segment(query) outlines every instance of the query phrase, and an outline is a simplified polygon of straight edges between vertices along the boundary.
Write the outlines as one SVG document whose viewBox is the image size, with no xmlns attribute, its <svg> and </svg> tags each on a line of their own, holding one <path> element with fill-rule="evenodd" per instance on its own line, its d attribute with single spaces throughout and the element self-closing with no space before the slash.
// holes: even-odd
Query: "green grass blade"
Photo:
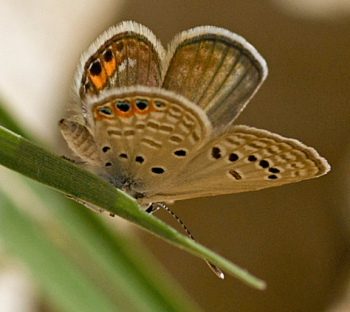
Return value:
<svg viewBox="0 0 350 312">
<path fill-rule="evenodd" d="M 103 285 L 108 285 L 105 291 L 110 293 L 117 288 L 121 298 L 126 298 L 141 311 L 198 311 L 194 304 L 192 304 L 185 294 L 175 285 L 174 281 L 164 278 L 164 273 L 160 266 L 155 259 L 147 257 L 146 252 L 134 238 L 112 232 L 102 222 L 101 215 L 96 214 L 74 202 L 70 201 L 73 206 L 69 204 L 69 209 L 55 209 L 61 223 L 64 224 L 64 231 L 74 238 L 74 245 L 84 250 L 84 258 L 88 259 L 88 269 L 92 266 L 94 271 L 99 274 L 99 282 Z"/>
<path fill-rule="evenodd" d="M 175 245 L 193 254 L 210 261 L 219 267 L 225 272 L 241 280 L 249 285 L 258 289 L 265 289 L 265 283 L 232 263 L 197 243 L 182 235 L 158 219 L 140 209 L 136 201 L 122 192 L 118 190 L 112 185 L 103 181 L 96 176 L 77 167 L 71 163 L 53 154 L 48 152 L 27 140 L 3 128 L 0 128 L 0 160 L 1 164 L 22 174 L 58 190 L 64 193 L 101 207 L 136 224 L 141 227 Z"/>
<path fill-rule="evenodd" d="M 201 310 L 176 285 L 170 278 L 165 278 L 160 265 L 152 258 L 147 257 L 133 237 L 123 235 L 110 231 L 103 222 L 101 216 L 49 189 L 35 182 L 22 177 L 6 174 L 5 169 L 1 169 L 3 179 L 0 183 L 0 198 L 3 190 L 13 198 L 24 213 L 20 217 L 25 218 L 30 210 L 30 216 L 35 224 L 36 231 L 40 231 L 40 236 L 49 240 L 51 244 L 50 248 L 56 248 L 68 262 L 72 266 L 72 270 L 79 270 L 81 275 L 111 302 L 122 311 L 140 311 L 145 312 L 162 311 L 185 311 L 192 312 Z M 48 255 L 44 245 L 37 246 L 35 237 L 31 238 L 30 234 L 25 235 L 25 244 L 29 241 L 37 247 L 36 257 L 41 259 L 35 262 L 45 263 L 44 270 L 55 270 L 57 263 L 47 259 Z M 64 276 L 64 272 L 69 273 L 69 270 L 63 270 L 61 276 L 51 280 L 52 283 L 68 284 L 64 281 L 71 278 L 70 274 Z M 15 240 L 8 239 L 8 235 L 0 235 L 2 241 L 12 249 Z M 16 228 L 17 223 L 6 220 L 7 224 L 12 224 L 11 230 L 15 229 L 16 233 L 22 233 L 22 227 Z M 84 298 L 90 295 L 79 291 L 77 296 Z M 18 199 L 18 188 L 25 202 Z M 22 253 L 17 253 L 26 263 L 27 259 Z M 38 268 L 32 267 L 29 259 L 29 267 L 36 272 Z M 66 291 L 75 292 L 75 290 L 65 286 Z M 61 299 L 65 301 L 65 297 L 62 292 L 53 296 L 63 295 Z M 40 217 L 44 212 L 45 218 Z M 43 287 L 46 293 L 48 288 Z M 33 190 L 36 196 L 32 196 Z M 46 213 L 45 208 L 49 209 Z"/>
<path fill-rule="evenodd" d="M 74 312 L 78 311 L 93 312 L 99 311 L 107 312 L 124 311 L 121 307 L 114 303 L 83 275 L 79 269 L 65 257 L 64 253 L 55 246 L 43 233 L 40 229 L 40 225 L 34 222 L 18 209 L 3 192 L 0 197 L 0 235 L 5 242 L 8 250 L 12 253 L 19 256 L 29 267 L 33 275 L 38 279 L 45 290 L 47 295 L 61 311 Z"/>
</svg>

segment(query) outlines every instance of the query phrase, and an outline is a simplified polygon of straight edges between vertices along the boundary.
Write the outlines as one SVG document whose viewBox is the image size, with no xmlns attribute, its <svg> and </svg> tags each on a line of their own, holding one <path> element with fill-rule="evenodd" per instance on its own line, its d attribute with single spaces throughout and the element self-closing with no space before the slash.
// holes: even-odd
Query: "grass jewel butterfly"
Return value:
<svg viewBox="0 0 350 312">
<path fill-rule="evenodd" d="M 268 72 L 265 60 L 245 39 L 225 29 L 210 26 L 198 27 L 182 32 L 175 37 L 166 50 L 149 29 L 137 23 L 128 21 L 111 28 L 101 35 L 82 56 L 76 73 L 74 92 L 79 111 L 77 115 L 60 121 L 61 132 L 71 150 L 85 163 L 88 170 L 92 171 L 135 198 L 141 206 L 152 212 L 156 210 L 152 204 L 166 201 L 258 190 L 325 175 L 330 169 L 328 162 L 313 149 L 294 139 L 289 139 L 267 131 L 232 123 L 264 81 Z"/>
</svg>

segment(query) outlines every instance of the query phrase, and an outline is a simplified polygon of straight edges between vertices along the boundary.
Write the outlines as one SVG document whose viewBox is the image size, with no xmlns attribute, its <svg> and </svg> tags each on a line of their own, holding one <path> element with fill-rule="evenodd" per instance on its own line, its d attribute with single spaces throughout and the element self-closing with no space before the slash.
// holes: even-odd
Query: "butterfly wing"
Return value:
<svg viewBox="0 0 350 312">
<path fill-rule="evenodd" d="M 252 191 L 299 181 L 320 176 L 328 172 L 330 168 L 326 160 L 320 156 L 314 149 L 306 146 L 297 140 L 285 138 L 279 135 L 262 130 L 245 126 L 234 126 L 228 131 L 207 143 L 193 158 L 183 170 L 179 171 L 172 184 L 164 188 L 160 187 L 157 193 L 149 194 L 149 201 L 161 201 L 187 199 L 197 197 Z"/>
<path fill-rule="evenodd" d="M 81 160 L 92 165 L 96 166 L 100 166 L 101 162 L 94 138 L 89 130 L 86 126 L 82 125 L 78 122 L 71 120 L 66 119 L 62 119 L 59 124 L 60 130 L 68 145 L 75 155 L 81 158 Z"/>
<path fill-rule="evenodd" d="M 167 54 L 150 29 L 133 22 L 124 22 L 101 35 L 82 57 L 76 76 L 75 92 L 81 112 L 79 117 L 60 121 L 61 131 L 73 151 L 85 161 L 99 169 L 98 173 L 108 178 L 110 182 L 136 196 L 141 194 L 140 203 L 233 193 L 260 189 L 298 181 L 319 176 L 330 170 L 327 162 L 312 149 L 295 140 L 285 138 L 267 131 L 241 126 L 231 127 L 223 133 L 213 136 L 212 129 L 229 124 L 235 119 L 266 78 L 267 70 L 265 61 L 255 49 L 241 37 L 223 29 L 209 26 L 195 28 L 178 35 L 170 45 Z M 161 85 L 167 90 L 157 88 Z"/>
<path fill-rule="evenodd" d="M 155 192 L 160 186 L 171 181 L 180 169 L 184 167 L 197 151 L 209 140 L 211 132 L 211 125 L 206 115 L 200 108 L 183 97 L 162 89 L 139 86 L 124 88 L 119 88 L 106 92 L 99 96 L 88 98 L 85 105 L 88 109 L 88 121 L 91 126 L 91 132 L 95 140 L 97 150 L 106 174 L 116 186 L 126 190 L 129 186 L 137 193 Z"/>
<path fill-rule="evenodd" d="M 136 85 L 159 86 L 161 82 L 161 61 L 164 57 L 165 52 L 164 49 L 153 33 L 146 27 L 135 22 L 127 21 L 111 28 L 102 34 L 87 50 L 81 57 L 77 72 L 75 78 L 75 87 L 74 92 L 77 98 L 83 99 L 87 95 L 96 94 L 114 87 L 120 87 Z"/>
<path fill-rule="evenodd" d="M 214 127 L 231 123 L 238 115 L 263 82 L 267 75 L 267 66 L 265 61 L 252 45 L 243 38 L 225 29 L 209 26 L 204 26 L 185 31 L 176 36 L 168 48 L 166 64 L 167 71 L 163 83 L 163 88 L 173 91 L 184 96 L 194 103 L 198 104 L 207 114 Z"/>
</svg>

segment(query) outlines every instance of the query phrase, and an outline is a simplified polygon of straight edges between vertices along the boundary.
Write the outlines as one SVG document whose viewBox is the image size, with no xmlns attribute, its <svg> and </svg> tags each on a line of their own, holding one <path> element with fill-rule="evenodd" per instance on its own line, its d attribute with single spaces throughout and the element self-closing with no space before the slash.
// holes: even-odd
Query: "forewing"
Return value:
<svg viewBox="0 0 350 312">
<path fill-rule="evenodd" d="M 257 190 L 299 181 L 320 176 L 328 172 L 330 168 L 326 160 L 320 156 L 313 148 L 309 147 L 294 139 L 288 139 L 276 134 L 266 131 L 245 126 L 234 126 L 228 131 L 204 146 L 184 169 L 180 172 L 175 180 L 176 184 L 166 188 L 160 188 L 158 193 L 150 194 L 150 201 L 160 201 L 184 199 Z"/>
<path fill-rule="evenodd" d="M 184 96 L 201 107 L 206 113 L 214 126 L 226 125 L 232 122 L 238 115 L 263 82 L 267 74 L 267 66 L 265 61 L 252 45 L 243 38 L 225 29 L 209 26 L 195 28 L 178 34 L 168 48 L 166 65 L 167 71 L 164 78 L 163 87 Z"/>
<path fill-rule="evenodd" d="M 161 61 L 165 54 L 164 49 L 153 33 L 146 27 L 137 23 L 128 21 L 129 22 L 123 22 L 116 26 L 112 27 L 101 35 L 88 49 L 82 56 L 78 68 L 75 79 L 75 93 L 77 97 L 83 99 L 87 95 L 96 94 L 114 87 L 120 87 L 136 85 L 155 86 L 159 86 L 161 82 Z"/>
</svg>

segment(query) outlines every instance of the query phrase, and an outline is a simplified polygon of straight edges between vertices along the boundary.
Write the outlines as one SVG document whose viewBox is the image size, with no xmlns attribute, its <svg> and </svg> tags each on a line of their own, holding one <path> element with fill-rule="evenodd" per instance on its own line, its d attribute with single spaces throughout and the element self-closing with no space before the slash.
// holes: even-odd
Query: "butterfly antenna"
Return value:
<svg viewBox="0 0 350 312">
<path fill-rule="evenodd" d="M 191 233 L 187 227 L 183 222 L 168 206 L 161 202 L 156 202 L 157 206 L 155 208 L 153 204 L 150 205 L 146 211 L 150 213 L 154 213 L 160 209 L 159 207 L 163 208 L 165 210 L 175 218 L 190 238 L 194 241 L 196 241 L 194 237 Z M 213 271 L 215 275 L 221 279 L 224 279 L 225 277 L 224 273 L 215 265 L 208 261 L 209 260 L 204 259 L 204 260 L 212 271 Z"/>
</svg>

